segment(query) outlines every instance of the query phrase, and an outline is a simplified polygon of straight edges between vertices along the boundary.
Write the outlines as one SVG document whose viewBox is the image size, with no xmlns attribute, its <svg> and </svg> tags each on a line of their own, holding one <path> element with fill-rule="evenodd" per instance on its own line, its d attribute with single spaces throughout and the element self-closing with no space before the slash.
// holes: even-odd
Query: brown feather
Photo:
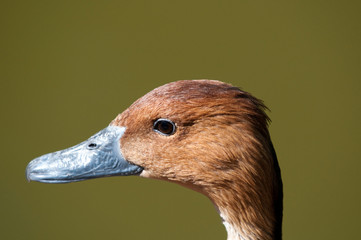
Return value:
<svg viewBox="0 0 361 240">
<path fill-rule="evenodd" d="M 266 108 L 262 101 L 254 97 L 250 94 L 228 84 L 211 80 L 185 80 L 167 84 L 152 91 L 138 100 L 114 120 L 111 125 L 126 126 L 126 131 L 121 140 L 121 147 L 124 155 L 127 160 L 144 168 L 144 176 L 148 177 L 173 181 L 196 190 L 208 196 L 217 207 L 227 222 L 241 235 L 247 239 L 281 239 L 282 209 L 282 182 L 278 164 L 268 130 L 269 119 L 265 112 Z M 164 136 L 152 130 L 154 122 L 160 118 L 169 119 L 176 124 L 176 132 L 170 136 Z"/>
</svg>

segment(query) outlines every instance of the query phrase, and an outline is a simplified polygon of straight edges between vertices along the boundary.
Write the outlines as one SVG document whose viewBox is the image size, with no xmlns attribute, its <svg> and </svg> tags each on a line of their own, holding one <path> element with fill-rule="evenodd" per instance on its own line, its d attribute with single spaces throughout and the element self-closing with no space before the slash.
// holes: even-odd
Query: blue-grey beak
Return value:
<svg viewBox="0 0 361 240">
<path fill-rule="evenodd" d="M 109 126 L 102 130 L 85 141 L 77 145 L 67 149 L 44 155 L 33 160 L 29 163 L 26 169 L 26 175 L 28 180 L 50 183 L 65 183 L 79 181 L 94 178 L 119 175 L 123 176 L 140 174 L 143 169 L 142 167 L 132 164 L 125 160 L 121 152 L 120 145 L 120 139 L 124 133 L 125 127 Z"/>
</svg>

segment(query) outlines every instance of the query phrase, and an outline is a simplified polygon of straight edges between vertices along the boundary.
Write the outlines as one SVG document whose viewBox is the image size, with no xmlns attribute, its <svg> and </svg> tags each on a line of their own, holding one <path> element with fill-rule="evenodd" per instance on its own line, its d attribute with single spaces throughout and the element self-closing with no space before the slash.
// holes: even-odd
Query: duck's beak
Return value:
<svg viewBox="0 0 361 240">
<path fill-rule="evenodd" d="M 124 176 L 129 175 L 136 175 L 141 173 L 144 168 L 132 164 L 125 160 L 121 152 L 120 145 L 120 139 L 124 133 L 125 127 L 109 126 L 102 130 L 85 141 L 77 145 L 67 149 L 44 155 L 33 160 L 29 163 L 26 169 L 26 175 L 28 180 L 50 183 L 63 183 L 79 181 L 94 178 L 120 175 Z"/>
</svg>

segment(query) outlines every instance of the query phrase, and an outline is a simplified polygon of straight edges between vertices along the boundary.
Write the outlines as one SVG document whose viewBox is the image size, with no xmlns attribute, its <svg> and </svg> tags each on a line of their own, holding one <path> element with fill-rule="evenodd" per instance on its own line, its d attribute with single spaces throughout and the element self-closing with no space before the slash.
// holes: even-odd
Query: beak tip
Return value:
<svg viewBox="0 0 361 240">
<path fill-rule="evenodd" d="M 31 174 L 29 170 L 29 167 L 27 167 L 25 172 L 26 180 L 29 182 L 31 182 L 32 178 L 31 180 Z"/>
<path fill-rule="evenodd" d="M 35 159 L 31 161 L 27 166 L 25 171 L 25 175 L 28 182 L 34 181 L 34 171 L 35 169 L 34 168 L 36 167 L 36 163 L 35 165 L 34 162 Z"/>
</svg>

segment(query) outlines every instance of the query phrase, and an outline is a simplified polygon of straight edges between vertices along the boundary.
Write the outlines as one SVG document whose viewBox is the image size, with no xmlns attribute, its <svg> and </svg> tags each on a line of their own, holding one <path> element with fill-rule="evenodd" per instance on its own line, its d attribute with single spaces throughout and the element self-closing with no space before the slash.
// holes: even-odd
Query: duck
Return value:
<svg viewBox="0 0 361 240">
<path fill-rule="evenodd" d="M 31 161 L 26 168 L 27 180 L 48 183 L 67 183 L 102 177 L 135 175 L 141 177 L 168 181 L 176 183 L 205 195 L 215 206 L 227 231 L 227 240 L 282 240 L 283 191 L 280 168 L 268 128 L 270 120 L 266 113 L 268 109 L 261 100 L 233 85 L 218 80 L 182 80 L 168 83 L 153 90 L 137 100 L 127 109 L 121 113 L 105 128 L 78 145 L 52 153 L 46 154 Z"/>
</svg>

